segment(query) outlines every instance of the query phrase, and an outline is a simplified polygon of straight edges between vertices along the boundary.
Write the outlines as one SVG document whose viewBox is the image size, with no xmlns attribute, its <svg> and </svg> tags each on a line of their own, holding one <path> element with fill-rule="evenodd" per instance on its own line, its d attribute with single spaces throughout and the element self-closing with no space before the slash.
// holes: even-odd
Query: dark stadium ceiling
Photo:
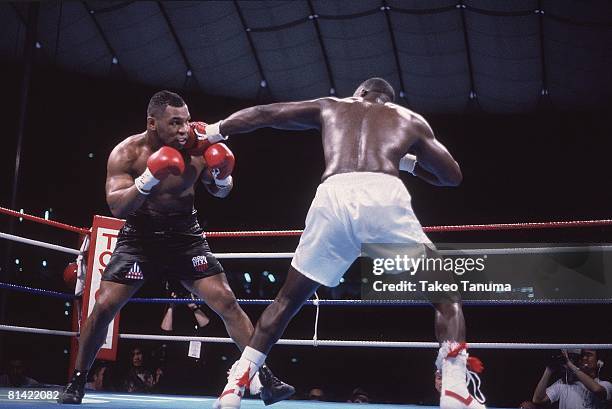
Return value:
<svg viewBox="0 0 612 409">
<path fill-rule="evenodd" d="M 349 96 L 362 80 L 376 75 L 388 79 L 401 97 L 399 102 L 418 111 L 434 113 L 460 113 L 473 106 L 485 112 L 531 112 L 546 104 L 562 109 L 588 109 L 609 104 L 612 93 L 612 1 L 530 0 L 385 0 L 297 0 L 293 1 L 211 1 L 201 2 L 139 1 L 53 1 L 41 3 L 38 11 L 36 63 L 56 65 L 64 70 L 101 77 L 116 76 L 161 88 L 180 90 L 188 89 L 206 94 L 274 101 L 308 99 L 332 94 L 342 97 Z M 26 2 L 0 3 L 0 60 L 17 62 L 22 58 L 30 6 Z"/>
</svg>

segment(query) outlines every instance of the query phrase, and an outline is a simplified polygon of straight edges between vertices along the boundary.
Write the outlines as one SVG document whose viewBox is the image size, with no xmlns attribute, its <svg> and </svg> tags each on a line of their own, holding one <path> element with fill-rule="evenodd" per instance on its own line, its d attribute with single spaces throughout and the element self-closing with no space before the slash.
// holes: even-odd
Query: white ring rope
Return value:
<svg viewBox="0 0 612 409">
<path fill-rule="evenodd" d="M 506 248 L 469 249 L 453 250 L 440 250 L 436 251 L 441 255 L 480 255 L 484 254 L 491 255 L 533 254 L 548 254 L 565 253 L 600 251 L 612 251 L 612 245 L 598 245 L 596 246 L 570 246 L 548 247 L 528 247 Z"/>
<path fill-rule="evenodd" d="M 438 250 L 437 253 L 441 255 L 485 255 L 483 254 L 496 255 L 525 254 L 543 254 L 566 253 L 600 251 L 612 251 L 612 245 L 599 245 L 595 246 L 575 246 L 553 247 L 533 247 L 473 249 L 451 250 Z M 277 259 L 292 258 L 295 252 L 237 252 L 235 253 L 218 253 L 214 256 L 219 259 Z M 82 254 L 79 250 L 49 243 L 0 232 L 0 238 L 37 246 L 77 255 Z"/>
<path fill-rule="evenodd" d="M 484 343 L 473 342 L 468 343 L 470 349 L 519 349 L 526 350 L 530 349 L 541 350 L 570 349 L 612 349 L 612 344 L 604 344 L 584 343 L 580 344 L 544 343 L 516 343 L 512 342 Z M 433 342 L 376 341 L 349 340 L 316 340 L 317 346 L 343 347 L 373 347 L 396 348 L 439 348 L 439 343 Z M 178 336 L 137 334 L 120 334 L 119 337 L 123 339 L 153 340 L 168 341 L 197 341 L 215 343 L 235 343 L 231 338 L 213 337 Z M 54 330 L 6 325 L 0 325 L 0 330 L 14 332 L 20 332 L 53 335 L 76 336 L 76 332 Z M 297 339 L 280 339 L 277 344 L 282 345 L 305 346 L 315 346 L 315 340 Z"/>
<path fill-rule="evenodd" d="M 294 256 L 294 252 L 280 252 L 276 253 L 264 252 L 244 252 L 240 253 L 214 253 L 215 258 L 220 259 L 249 259 L 253 258 L 264 259 L 278 259 L 291 258 Z"/>
<path fill-rule="evenodd" d="M 0 238 L 2 238 L 22 243 L 41 247 L 77 255 L 81 254 L 79 250 L 62 246 L 22 237 L 0 232 Z"/>
<path fill-rule="evenodd" d="M 71 331 L 54 330 L 48 329 L 36 328 L 26 327 L 7 325 L 0 325 L 0 330 L 11 332 L 31 333 L 35 334 L 52 335 L 72 336 L 76 336 L 78 333 Z"/>
<path fill-rule="evenodd" d="M 600 245 L 596 246 L 581 246 L 547 247 L 534 247 L 502 248 L 471 249 L 449 250 L 438 250 L 437 253 L 444 256 L 458 256 L 462 255 L 466 256 L 473 255 L 504 255 L 527 254 L 546 254 L 569 253 L 582 252 L 605 251 L 612 251 L 612 245 Z M 295 253 L 291 252 L 265 253 L 251 252 L 243 252 L 239 253 L 216 253 L 215 257 L 219 259 L 275 259 L 292 258 Z"/>
</svg>

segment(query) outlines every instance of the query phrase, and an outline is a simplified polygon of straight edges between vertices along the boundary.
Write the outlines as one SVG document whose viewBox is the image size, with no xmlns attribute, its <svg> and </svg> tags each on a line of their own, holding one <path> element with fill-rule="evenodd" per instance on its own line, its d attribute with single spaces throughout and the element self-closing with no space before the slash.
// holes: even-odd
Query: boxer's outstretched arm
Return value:
<svg viewBox="0 0 612 409">
<path fill-rule="evenodd" d="M 419 121 L 415 126 L 420 139 L 413 145 L 411 149 L 417 158 L 417 167 L 415 170 L 415 174 L 424 180 L 432 184 L 440 186 L 456 186 L 460 184 L 462 180 L 462 173 L 458 164 L 443 144 L 436 139 L 431 129 L 427 123 Z"/>
<path fill-rule="evenodd" d="M 223 121 L 221 125 L 221 134 L 227 135 L 250 132 L 263 127 L 270 127 L 279 129 L 290 130 L 321 129 L 321 99 L 306 101 L 268 104 L 250 107 L 236 112 Z"/>
<path fill-rule="evenodd" d="M 416 176 L 426 182 L 432 185 L 437 186 L 453 186 L 444 183 L 434 174 L 428 171 L 418 163 L 417 163 L 413 172 L 414 176 Z"/>
<path fill-rule="evenodd" d="M 139 208 L 146 201 L 146 196 L 142 195 L 136 188 L 134 183 L 134 179 L 130 174 L 130 168 L 133 162 L 126 148 L 119 145 L 110 153 L 107 165 L 106 194 L 107 203 L 114 217 L 124 218 L 131 212 Z"/>
</svg>

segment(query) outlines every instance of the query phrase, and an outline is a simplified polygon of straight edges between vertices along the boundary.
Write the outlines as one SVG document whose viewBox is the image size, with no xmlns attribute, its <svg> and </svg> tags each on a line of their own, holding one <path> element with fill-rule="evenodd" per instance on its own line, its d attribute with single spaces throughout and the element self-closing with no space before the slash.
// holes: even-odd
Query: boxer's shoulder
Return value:
<svg viewBox="0 0 612 409">
<path fill-rule="evenodd" d="M 427 121 L 422 115 L 407 108 L 396 104 L 390 103 L 385 103 L 385 107 L 386 106 L 394 110 L 403 120 L 405 125 L 415 127 L 418 129 L 426 128 L 431 131 L 431 128 Z"/>
<path fill-rule="evenodd" d="M 426 122 L 423 116 L 414 111 L 410 109 L 395 103 L 391 102 L 387 102 L 383 105 L 386 107 L 394 110 L 400 115 L 408 119 Z"/>
<path fill-rule="evenodd" d="M 115 146 L 110 156 L 117 156 L 124 160 L 134 161 L 146 153 L 150 155 L 151 151 L 146 142 L 146 133 L 142 133 L 133 135 L 126 138 Z"/>
</svg>

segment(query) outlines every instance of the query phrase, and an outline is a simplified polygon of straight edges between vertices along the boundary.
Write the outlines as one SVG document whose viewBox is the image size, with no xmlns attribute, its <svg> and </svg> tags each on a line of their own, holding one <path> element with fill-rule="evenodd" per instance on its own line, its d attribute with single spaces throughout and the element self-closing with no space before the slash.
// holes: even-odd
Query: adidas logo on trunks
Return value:
<svg viewBox="0 0 612 409">
<path fill-rule="evenodd" d="M 197 256 L 192 258 L 192 262 L 195 270 L 199 272 L 205 272 L 208 266 L 207 261 L 205 256 Z"/>
<path fill-rule="evenodd" d="M 137 262 L 134 262 L 133 266 L 131 268 L 125 276 L 126 280 L 127 279 L 144 280 L 144 277 L 140 268 L 140 267 Z"/>
</svg>

